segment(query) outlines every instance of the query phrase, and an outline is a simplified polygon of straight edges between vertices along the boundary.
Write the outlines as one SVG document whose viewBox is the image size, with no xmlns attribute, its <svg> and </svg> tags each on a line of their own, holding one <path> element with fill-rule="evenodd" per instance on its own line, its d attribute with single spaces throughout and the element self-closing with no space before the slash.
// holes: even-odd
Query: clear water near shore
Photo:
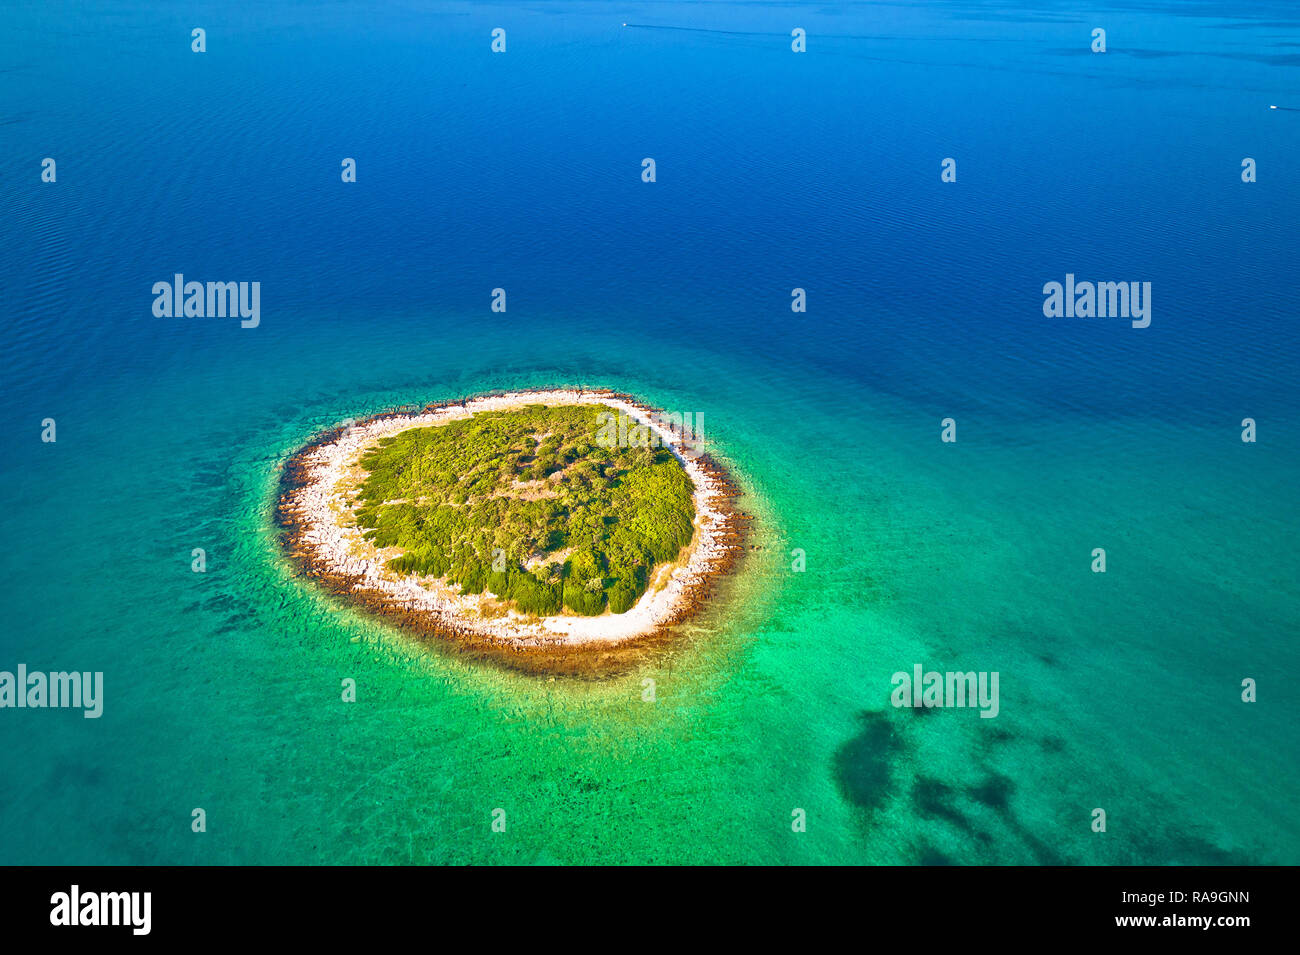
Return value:
<svg viewBox="0 0 1300 955">
<path fill-rule="evenodd" d="M 8 863 L 757 863 L 1195 863 L 1300 861 L 1295 698 L 1299 441 L 1295 269 L 1300 125 L 1280 110 L 1296 80 L 1293 5 L 1241 2 L 1188 10 L 1153 1 L 1128 12 L 1029 3 L 820 6 L 548 4 L 385 9 L 270 4 L 208 15 L 208 58 L 189 54 L 190 12 L 146 2 L 109 18 L 106 4 L 50 19 L 43 4 L 10 5 L 3 17 L 5 153 L 0 208 L 9 238 L 0 266 L 7 299 L 0 566 L 6 602 L 0 665 L 105 671 L 104 716 L 0 711 L 0 861 Z M 279 464 L 317 430 L 390 407 L 511 387 L 612 386 L 662 408 L 704 411 L 710 439 L 750 489 L 769 543 L 730 610 L 651 670 L 600 683 L 538 680 L 424 650 L 294 578 L 270 525 Z M 1039 289 L 1066 272 L 1154 282 L 1151 328 L 1044 320 Z M 173 274 L 262 282 L 261 325 L 153 319 L 149 286 Z M 889 675 L 914 666 L 1001 672 L 1001 712 L 894 710 Z M 510 53 L 489 62 L 486 37 L 499 20 L 511 26 Z M 1086 37 L 1095 23 L 1111 25 L 1107 60 L 1088 59 Z M 803 59 L 786 52 L 793 19 L 813 38 Z M 959 156 L 959 183 L 941 192 L 938 159 Z M 340 157 L 359 157 L 356 189 L 338 183 Z M 59 157 L 58 184 L 38 183 L 40 157 Z M 1241 156 L 1260 160 L 1260 182 L 1239 182 Z M 1240 703 L 1241 678 L 1259 679 L 1260 703 Z M 806 316 L 788 310 L 794 286 L 810 290 Z M 642 156 L 658 159 L 659 182 L 639 182 Z M 1095 546 L 1108 548 L 1108 574 L 1088 572 Z M 509 312 L 488 311 L 495 286 L 509 288 Z M 937 439 L 945 416 L 959 420 L 957 445 Z M 1239 441 L 1244 416 L 1260 422 L 1257 445 Z M 38 442 L 43 417 L 58 420 L 57 444 Z M 1094 806 L 1109 812 L 1105 837 L 1088 829 Z M 208 573 L 190 573 L 192 548 L 207 549 Z M 358 702 L 340 703 L 342 678 L 357 679 Z M 207 810 L 208 833 L 190 832 L 192 808 Z M 808 832 L 791 833 L 791 809 L 807 810 Z M 490 832 L 492 809 L 507 810 L 508 832 Z M 807 552 L 806 572 L 788 572 L 793 548 Z M 623 30 L 621 21 L 694 29 Z"/>
</svg>

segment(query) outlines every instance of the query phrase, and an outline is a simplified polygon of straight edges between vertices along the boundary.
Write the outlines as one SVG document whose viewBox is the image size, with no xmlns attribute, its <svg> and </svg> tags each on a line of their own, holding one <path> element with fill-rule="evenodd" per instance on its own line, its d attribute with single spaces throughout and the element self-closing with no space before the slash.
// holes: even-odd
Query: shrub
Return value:
<svg viewBox="0 0 1300 955">
<path fill-rule="evenodd" d="M 618 614 L 624 613 L 634 605 L 639 595 L 636 589 L 626 581 L 620 580 L 612 585 L 608 592 L 608 603 L 612 612 Z"/>
<path fill-rule="evenodd" d="M 487 590 L 524 612 L 548 615 L 565 606 L 581 614 L 599 614 L 607 603 L 615 613 L 626 612 L 643 593 L 655 563 L 675 560 L 693 535 L 694 506 L 690 481 L 678 462 L 662 448 L 605 448 L 593 442 L 604 406 L 529 406 L 519 410 L 479 413 L 468 419 L 404 431 L 380 442 L 363 454 L 362 463 L 369 473 L 358 490 L 355 518 L 364 535 L 378 547 L 399 546 L 406 552 L 388 563 L 397 572 L 444 577 L 470 594 Z M 524 501 L 513 487 L 516 478 L 541 479 L 559 473 L 547 486 L 557 496 Z M 573 548 L 562 569 L 544 566 L 534 575 L 519 564 L 527 554 L 551 554 Z M 505 548 L 512 561 L 509 573 L 491 572 L 494 547 Z"/>
</svg>

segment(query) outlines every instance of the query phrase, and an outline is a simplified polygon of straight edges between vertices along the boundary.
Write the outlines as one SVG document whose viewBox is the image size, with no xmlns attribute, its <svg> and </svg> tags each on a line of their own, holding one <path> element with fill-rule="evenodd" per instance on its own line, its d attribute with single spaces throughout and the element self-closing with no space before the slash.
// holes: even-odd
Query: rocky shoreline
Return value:
<svg viewBox="0 0 1300 955">
<path fill-rule="evenodd" d="M 546 389 L 508 392 L 391 411 L 325 432 L 289 458 L 282 473 L 276 516 L 286 553 L 306 576 L 388 622 L 472 656 L 532 672 L 598 674 L 633 666 L 673 640 L 681 623 L 698 613 L 743 552 L 750 519 L 735 506 L 741 491 L 719 463 L 655 424 L 659 412 L 626 394 L 605 390 Z M 487 411 L 535 405 L 604 404 L 650 426 L 681 463 L 694 485 L 695 531 L 685 562 L 675 567 L 665 587 L 648 590 L 627 613 L 584 617 L 567 613 L 547 618 L 529 618 L 514 612 L 479 615 L 483 597 L 465 597 L 437 582 L 397 576 L 383 565 L 391 554 L 379 554 L 347 517 L 346 489 L 358 478 L 361 451 L 385 435 Z"/>
</svg>

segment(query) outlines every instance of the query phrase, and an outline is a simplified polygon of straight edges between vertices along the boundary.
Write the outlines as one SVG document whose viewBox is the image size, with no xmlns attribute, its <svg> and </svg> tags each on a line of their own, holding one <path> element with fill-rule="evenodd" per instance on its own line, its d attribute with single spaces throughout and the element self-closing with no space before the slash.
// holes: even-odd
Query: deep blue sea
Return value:
<svg viewBox="0 0 1300 955">
<path fill-rule="evenodd" d="M 10 3 L 0 13 L 0 271 L 5 320 L 0 398 L 0 669 L 103 671 L 104 713 L 0 708 L 0 863 L 656 862 L 1205 864 L 1300 863 L 1297 537 L 1300 145 L 1300 6 L 1265 0 L 852 2 Z M 729 599 L 652 669 L 660 700 L 641 702 L 641 672 L 594 684 L 542 680 L 476 666 L 342 608 L 288 570 L 271 519 L 281 463 L 314 434 L 346 418 L 498 388 L 613 386 L 661 407 L 703 413 L 715 453 L 738 474 L 760 543 Z M 913 668 L 1000 672 L 1000 715 L 892 707 L 890 675 Z M 1044 316 L 1044 283 L 1076 280 L 1151 282 L 1151 322 Z M 260 320 L 155 317 L 153 283 L 186 280 L 260 282 Z M 340 703 L 340 679 L 358 680 L 358 703 Z M 507 834 L 489 829 L 498 806 L 513 820 Z"/>
</svg>

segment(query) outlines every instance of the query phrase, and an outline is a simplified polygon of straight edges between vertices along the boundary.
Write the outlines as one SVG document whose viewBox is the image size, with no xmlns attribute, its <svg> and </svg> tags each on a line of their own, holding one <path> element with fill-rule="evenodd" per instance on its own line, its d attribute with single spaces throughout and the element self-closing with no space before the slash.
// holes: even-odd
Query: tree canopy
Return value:
<svg viewBox="0 0 1300 955">
<path fill-rule="evenodd" d="M 444 424 L 410 429 L 382 439 L 360 459 L 368 474 L 357 490 L 355 515 L 365 537 L 379 547 L 400 547 L 405 552 L 387 563 L 396 572 L 444 578 L 465 593 L 489 592 L 525 613 L 543 616 L 557 614 L 562 606 L 584 615 L 626 612 L 646 590 L 656 563 L 674 561 L 693 535 L 694 508 L 690 478 L 668 450 L 648 447 L 606 447 L 597 443 L 598 415 L 617 413 L 605 405 L 535 406 L 505 411 L 487 411 Z"/>
</svg>

